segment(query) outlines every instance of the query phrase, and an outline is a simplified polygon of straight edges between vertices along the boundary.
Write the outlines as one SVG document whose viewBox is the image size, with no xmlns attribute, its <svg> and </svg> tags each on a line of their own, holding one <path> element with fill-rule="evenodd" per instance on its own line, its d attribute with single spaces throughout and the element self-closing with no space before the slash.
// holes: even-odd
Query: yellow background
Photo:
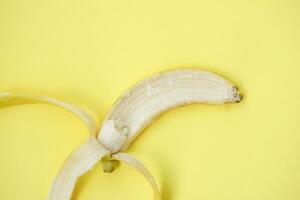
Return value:
<svg viewBox="0 0 300 200">
<path fill-rule="evenodd" d="M 53 0 L 46 1 L 24 0 L 0 0 L 0 90 L 52 96 L 80 106 L 95 116 L 100 124 L 111 105 L 124 90 L 144 77 L 163 70 L 181 67 L 199 67 L 212 70 L 222 74 L 238 84 L 245 95 L 244 101 L 240 104 L 220 106 L 194 105 L 173 110 L 159 118 L 127 151 L 140 159 L 151 171 L 161 187 L 163 200 L 187 200 L 191 199 L 220 200 L 300 200 L 300 97 L 299 93 L 300 83 L 299 75 L 300 71 L 300 3 L 296 0 L 263 0 L 257 1 L 223 0 L 215 1 L 193 0 L 146 0 L 116 1 L 94 0 L 89 1 Z M 66 156 L 87 137 L 87 130 L 79 120 L 62 110 L 46 105 L 25 105 L 0 110 L 0 199 L 25 200 L 45 200 L 52 180 Z M 152 198 L 151 188 L 141 175 L 123 164 L 113 174 L 104 174 L 99 164 L 78 182 L 73 200 L 119 199 L 138 200 Z"/>
</svg>

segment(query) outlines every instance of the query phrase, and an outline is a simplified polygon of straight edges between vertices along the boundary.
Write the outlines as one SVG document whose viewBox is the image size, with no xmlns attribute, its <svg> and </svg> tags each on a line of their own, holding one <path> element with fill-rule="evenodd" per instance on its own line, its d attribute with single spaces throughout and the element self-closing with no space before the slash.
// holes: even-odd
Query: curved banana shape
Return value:
<svg viewBox="0 0 300 200">
<path fill-rule="evenodd" d="M 222 77 L 214 73 L 205 70 L 193 69 L 177 69 L 163 72 L 144 79 L 132 87 L 123 94 L 112 107 L 106 117 L 99 135 L 100 142 L 106 147 L 113 151 L 125 151 L 142 130 L 152 122 L 155 117 L 168 110 L 180 106 L 195 103 L 213 104 L 234 103 L 241 101 L 242 97 L 236 86 Z M 120 129 L 124 137 L 124 143 L 116 146 L 114 142 L 110 141 L 111 136 L 106 130 L 107 123 L 113 123 Z"/>
<path fill-rule="evenodd" d="M 193 69 L 177 69 L 156 74 L 139 82 L 123 94 L 112 107 L 102 124 L 100 131 L 97 130 L 97 125 L 91 116 L 84 111 L 72 105 L 59 100 L 48 97 L 38 97 L 27 95 L 20 95 L 8 93 L 0 93 L 0 107 L 20 104 L 25 103 L 35 103 L 37 102 L 55 105 L 64 109 L 78 116 L 86 125 L 90 131 L 90 135 L 87 141 L 74 150 L 66 160 L 54 180 L 49 196 L 48 200 L 70 200 L 78 177 L 84 174 L 96 164 L 99 160 L 103 160 L 103 171 L 110 172 L 115 169 L 114 160 L 123 162 L 133 167 L 143 175 L 149 182 L 153 189 L 155 199 L 160 199 L 159 190 L 157 185 L 150 172 L 146 169 L 142 163 L 126 153 L 123 153 L 141 132 L 147 126 L 161 113 L 178 106 L 194 103 L 217 104 L 241 102 L 242 96 L 236 86 L 217 74 L 205 70 Z"/>
</svg>

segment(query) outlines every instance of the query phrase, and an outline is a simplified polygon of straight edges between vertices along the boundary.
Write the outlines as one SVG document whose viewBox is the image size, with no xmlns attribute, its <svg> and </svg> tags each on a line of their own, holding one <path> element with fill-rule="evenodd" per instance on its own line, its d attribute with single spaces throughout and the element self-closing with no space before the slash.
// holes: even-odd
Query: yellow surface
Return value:
<svg viewBox="0 0 300 200">
<path fill-rule="evenodd" d="M 186 66 L 201 67 L 219 72 L 238 84 L 246 96 L 242 104 L 219 106 L 193 105 L 168 112 L 142 134 L 129 150 L 149 168 L 161 187 L 163 200 L 191 200 L 195 199 L 218 200 L 300 200 L 300 97 L 299 92 L 300 54 L 300 3 L 296 0 L 227 1 L 177 0 L 86 1 L 56 0 L 43 1 L 15 0 L 0 0 L 0 91 L 10 91 L 52 96 L 80 106 L 95 116 L 100 124 L 110 106 L 124 90 L 147 75 L 164 70 Z M 41 200 L 46 198 L 52 180 L 63 161 L 71 151 L 83 141 L 88 134 L 83 124 L 73 116 L 59 109 L 45 105 L 25 105 L 0 110 L 0 200 Z M 103 174 L 100 164 L 79 180 L 73 200 L 122 199 L 135 200 L 152 199 L 151 188 L 142 176 L 124 164 L 112 174 Z"/>
</svg>

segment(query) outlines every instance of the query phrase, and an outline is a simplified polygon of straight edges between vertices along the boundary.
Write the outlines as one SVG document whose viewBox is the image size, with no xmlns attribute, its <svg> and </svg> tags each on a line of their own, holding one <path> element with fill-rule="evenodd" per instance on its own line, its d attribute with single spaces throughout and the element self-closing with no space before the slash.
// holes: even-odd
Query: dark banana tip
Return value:
<svg viewBox="0 0 300 200">
<path fill-rule="evenodd" d="M 235 84 L 235 87 L 234 85 L 232 89 L 234 94 L 233 100 L 234 98 L 234 102 L 238 103 L 242 101 L 243 97 L 243 95 L 239 90 L 237 86 Z"/>
</svg>

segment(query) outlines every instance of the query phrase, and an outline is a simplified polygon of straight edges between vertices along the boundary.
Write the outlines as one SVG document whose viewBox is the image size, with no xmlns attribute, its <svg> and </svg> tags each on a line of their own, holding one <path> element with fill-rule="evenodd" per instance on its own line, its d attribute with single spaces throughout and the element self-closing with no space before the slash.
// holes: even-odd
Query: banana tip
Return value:
<svg viewBox="0 0 300 200">
<path fill-rule="evenodd" d="M 241 102 L 243 98 L 243 94 L 239 91 L 238 87 L 235 85 L 235 87 L 234 85 L 232 89 L 233 91 L 233 101 L 237 103 Z"/>
</svg>

